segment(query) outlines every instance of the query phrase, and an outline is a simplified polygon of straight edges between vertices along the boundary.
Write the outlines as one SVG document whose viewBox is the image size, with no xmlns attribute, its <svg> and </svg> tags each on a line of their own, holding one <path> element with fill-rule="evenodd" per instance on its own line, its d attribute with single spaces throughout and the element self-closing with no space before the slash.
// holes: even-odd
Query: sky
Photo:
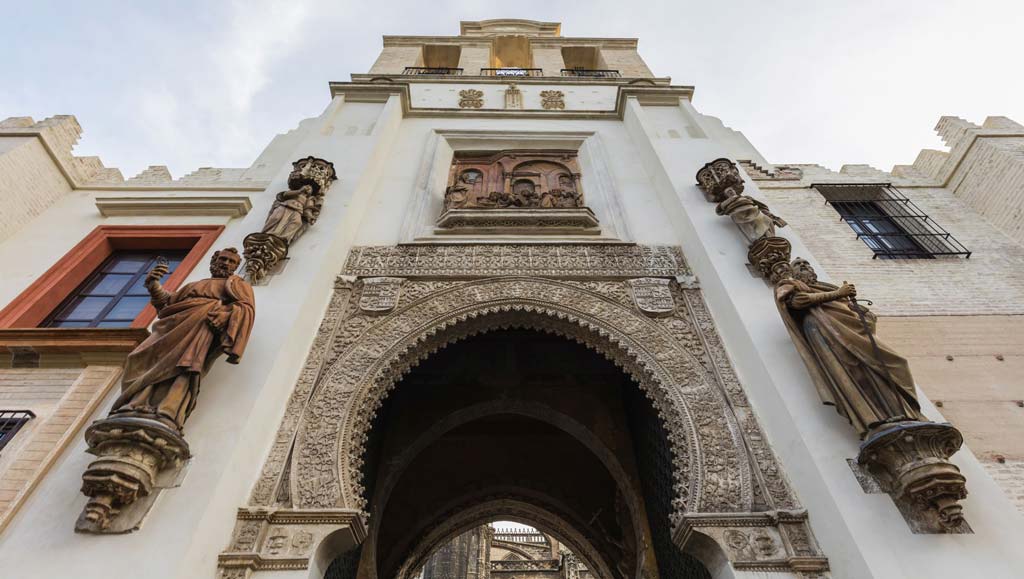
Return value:
<svg viewBox="0 0 1024 579">
<path fill-rule="evenodd" d="M 0 0 L 6 22 L 0 40 L 0 117 L 31 116 L 38 120 L 56 114 L 75 114 L 85 131 L 75 154 L 96 155 L 129 178 L 151 165 L 167 165 L 176 178 L 203 166 L 248 167 L 272 137 L 321 112 L 329 102 L 328 82 L 368 71 L 380 50 L 382 34 L 458 35 L 460 19 L 518 18 L 561 22 L 564 36 L 637 37 L 640 53 L 657 76 L 670 76 L 674 84 L 695 86 L 694 106 L 744 133 L 771 163 L 816 163 L 835 169 L 846 163 L 866 163 L 881 169 L 912 162 L 921 148 L 942 148 L 932 129 L 941 115 L 954 115 L 979 123 L 988 115 L 1004 115 L 1024 123 L 1024 74 L 1020 73 L 1024 0 L 735 0 L 553 0 L 504 2 L 458 1 L 242 0 L 114 1 Z"/>
</svg>

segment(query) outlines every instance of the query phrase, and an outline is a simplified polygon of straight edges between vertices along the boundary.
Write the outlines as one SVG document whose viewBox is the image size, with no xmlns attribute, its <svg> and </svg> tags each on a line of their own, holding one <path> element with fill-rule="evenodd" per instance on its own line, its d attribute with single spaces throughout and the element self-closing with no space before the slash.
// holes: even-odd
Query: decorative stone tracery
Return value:
<svg viewBox="0 0 1024 579">
<path fill-rule="evenodd" d="M 516 259 L 494 260 L 495 253 L 468 271 L 487 272 L 498 277 L 453 279 L 482 247 L 469 245 L 440 248 L 354 248 L 344 273 L 372 278 L 404 278 L 396 307 L 388 312 L 366 311 L 359 307 L 365 283 L 357 278 L 341 278 L 252 497 L 250 509 L 278 508 L 296 512 L 365 512 L 367 507 L 362 479 L 365 446 L 374 414 L 388 393 L 409 369 L 438 349 L 472 334 L 508 326 L 559 334 L 594 349 L 619 365 L 644 391 L 664 423 L 673 455 L 674 526 L 701 529 L 692 516 L 702 513 L 749 513 L 762 509 L 785 510 L 799 509 L 735 376 L 698 289 L 677 284 L 674 275 L 686 280 L 689 273 L 677 249 L 648 247 L 581 246 L 581 279 L 561 281 L 522 274 L 554 266 L 550 261 L 527 257 L 531 251 L 547 252 L 543 245 L 514 254 Z M 666 277 L 675 310 L 652 316 L 638 309 L 629 277 Z M 814 546 L 818 569 L 828 567 Z M 796 520 L 802 531 L 811 534 L 803 519 Z M 563 275 L 574 275 L 569 267 L 556 270 Z"/>
</svg>

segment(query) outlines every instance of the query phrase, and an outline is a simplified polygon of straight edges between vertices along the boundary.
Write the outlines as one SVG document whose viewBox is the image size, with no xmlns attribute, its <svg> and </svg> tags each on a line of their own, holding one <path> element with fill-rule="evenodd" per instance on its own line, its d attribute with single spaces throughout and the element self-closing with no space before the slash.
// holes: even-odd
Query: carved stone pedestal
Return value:
<svg viewBox="0 0 1024 579">
<path fill-rule="evenodd" d="M 949 462 L 949 457 L 959 450 L 963 442 L 962 434 L 950 424 L 913 421 L 905 421 L 881 426 L 872 430 L 862 445 L 857 461 L 871 472 L 895 499 L 909 501 L 924 520 L 925 526 L 939 526 L 935 531 L 957 531 L 964 523 L 960 501 L 967 496 L 966 481 L 958 467 Z"/>
<path fill-rule="evenodd" d="M 246 275 L 253 284 L 258 285 L 274 270 L 287 255 L 288 251 L 288 242 L 284 239 L 273 234 L 258 232 L 247 235 L 243 241 L 243 254 L 245 258 L 245 266 Z"/>
<path fill-rule="evenodd" d="M 190 456 L 188 444 L 178 432 L 155 420 L 136 417 L 111 417 L 93 423 L 87 430 L 85 435 L 89 452 L 97 457 L 88 467 L 83 476 L 82 492 L 90 498 L 76 524 L 76 532 L 101 533 L 123 533 L 135 530 L 153 502 L 160 488 L 172 485 L 185 462 Z"/>
</svg>

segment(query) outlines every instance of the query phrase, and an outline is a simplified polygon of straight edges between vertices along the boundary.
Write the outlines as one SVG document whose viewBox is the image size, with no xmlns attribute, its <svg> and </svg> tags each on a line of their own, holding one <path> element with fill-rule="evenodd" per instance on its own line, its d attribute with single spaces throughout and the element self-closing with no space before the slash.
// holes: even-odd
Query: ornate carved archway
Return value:
<svg viewBox="0 0 1024 579">
<path fill-rule="evenodd" d="M 520 327 L 556 333 L 584 343 L 614 361 L 636 381 L 651 400 L 665 424 L 674 456 L 675 520 L 680 520 L 685 512 L 745 512 L 752 506 L 751 472 L 740 434 L 740 427 L 721 390 L 691 352 L 681 346 L 666 329 L 640 313 L 595 292 L 555 280 L 519 277 L 500 277 L 471 282 L 433 293 L 399 308 L 367 328 L 357 343 L 328 366 L 303 416 L 295 444 L 291 490 L 296 508 L 366 508 L 360 470 L 372 416 L 396 381 L 422 358 L 461 337 L 496 327 Z"/>
<path fill-rule="evenodd" d="M 662 419 L 673 454 L 672 519 L 676 541 L 681 547 L 696 530 L 704 532 L 724 546 L 725 531 L 752 527 L 769 534 L 777 549 L 769 553 L 725 552 L 737 568 L 787 570 L 795 558 L 812 559 L 812 567 L 827 568 L 785 479 L 736 378 L 699 289 L 680 285 L 661 261 L 667 248 L 613 249 L 601 257 L 590 247 L 582 269 L 558 268 L 540 262 L 527 268 L 490 263 L 480 269 L 495 273 L 531 271 L 546 275 L 578 275 L 577 279 L 558 280 L 530 275 L 511 275 L 470 279 L 459 268 L 473 258 L 440 267 L 446 254 L 433 253 L 434 268 L 402 262 L 404 248 L 365 248 L 366 254 L 350 258 L 348 271 L 356 275 L 397 277 L 340 278 L 261 475 L 254 488 L 249 507 L 240 510 L 233 543 L 221 557 L 221 568 L 282 568 L 268 551 L 269 528 L 286 519 L 277 529 L 293 538 L 300 531 L 313 533 L 313 543 L 339 525 L 351 525 L 353 542 L 365 536 L 366 501 L 361 472 L 368 433 L 375 412 L 399 379 L 428 354 L 470 335 L 506 326 L 550 332 L 578 341 L 613 361 L 639 385 Z M 307 549 L 292 549 L 294 566 L 308 565 Z M 640 286 L 655 287 L 655 304 L 641 294 Z"/>
</svg>

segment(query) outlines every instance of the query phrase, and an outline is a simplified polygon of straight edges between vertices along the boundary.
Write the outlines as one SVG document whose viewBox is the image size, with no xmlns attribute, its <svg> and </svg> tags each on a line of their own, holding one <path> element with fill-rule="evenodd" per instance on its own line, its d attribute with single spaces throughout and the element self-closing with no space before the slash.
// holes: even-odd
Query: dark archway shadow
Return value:
<svg viewBox="0 0 1024 579">
<path fill-rule="evenodd" d="M 325 575 L 330 579 L 400 579 L 436 547 L 469 528 L 495 518 L 526 521 L 565 541 L 608 579 L 650 576 L 703 579 L 711 576 L 699 559 L 678 550 L 671 542 L 669 515 L 672 511 L 673 455 L 660 418 L 640 388 L 609 360 L 585 346 L 557 335 L 525 329 L 497 329 L 454 343 L 425 359 L 402 379 L 377 413 L 370 433 L 363 473 L 370 513 L 369 536 L 358 551 L 336 557 Z"/>
</svg>

